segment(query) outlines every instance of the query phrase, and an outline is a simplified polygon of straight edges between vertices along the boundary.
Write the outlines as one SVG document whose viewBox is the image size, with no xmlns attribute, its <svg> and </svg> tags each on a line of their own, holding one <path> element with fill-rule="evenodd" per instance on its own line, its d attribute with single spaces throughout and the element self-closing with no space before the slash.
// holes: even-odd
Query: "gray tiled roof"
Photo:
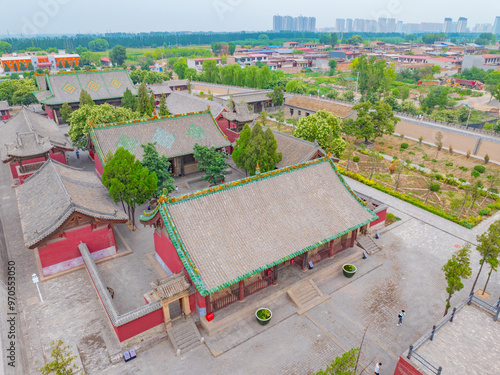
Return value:
<svg viewBox="0 0 500 375">
<path fill-rule="evenodd" d="M 51 74 L 47 76 L 48 85 L 52 96 L 44 99 L 41 96 L 41 102 L 48 104 L 78 103 L 81 90 L 86 90 L 94 100 L 114 98 L 121 98 L 127 88 L 135 95 L 138 93 L 131 80 L 126 70 L 100 70 L 98 71 L 81 71 L 64 74 Z M 37 94 L 38 98 L 41 95 L 43 94 Z"/>
<path fill-rule="evenodd" d="M 55 123 L 54 121 L 33 112 L 23 107 L 20 112 L 8 120 L 6 124 L 0 127 L 0 155 L 3 162 L 7 162 L 13 155 L 9 155 L 9 150 L 17 150 L 18 153 L 22 151 L 23 156 L 38 155 L 39 148 L 37 147 L 37 143 L 27 142 L 19 146 L 19 139 L 18 134 L 35 133 L 41 143 L 43 139 L 47 139 L 53 147 L 57 147 L 68 150 L 72 150 L 74 148 Z"/>
<path fill-rule="evenodd" d="M 209 100 L 197 97 L 184 92 L 172 92 L 166 99 L 167 109 L 173 114 L 182 114 L 192 112 L 205 111 L 209 105 L 213 117 L 216 118 L 226 109 L 223 105 Z"/>
<path fill-rule="evenodd" d="M 376 216 L 364 207 L 344 185 L 342 180 L 328 160 L 324 158 L 296 169 L 292 169 L 260 179 L 253 178 L 250 182 L 238 184 L 208 194 L 204 194 L 165 205 L 185 249 L 200 274 L 191 276 L 200 278 L 207 291 L 216 290 L 226 283 L 234 284 L 238 280 L 265 268 L 320 242 L 336 237 L 374 220 Z"/>
<path fill-rule="evenodd" d="M 254 120 L 259 117 L 259 115 L 251 112 L 248 108 L 247 104 L 243 103 L 235 103 L 232 111 L 226 112 L 223 113 L 223 117 L 230 121 L 235 121 L 243 123 L 250 122 Z"/>
<path fill-rule="evenodd" d="M 319 146 L 317 142 L 311 142 L 271 129 L 277 142 L 277 152 L 282 152 L 282 159 L 276 166 L 277 168 L 281 168 L 310 160 L 319 151 L 323 157 L 327 153 Z"/>
<path fill-rule="evenodd" d="M 46 75 L 40 75 L 36 74 L 35 76 L 37 85 L 40 90 L 47 90 L 48 88 L 47 84 Z"/>
<path fill-rule="evenodd" d="M 166 82 L 164 82 L 160 84 L 153 84 L 147 85 L 147 88 L 151 90 L 154 95 L 168 94 L 172 93 L 172 90 L 169 85 L 166 84 Z"/>
<path fill-rule="evenodd" d="M 11 110 L 11 108 L 8 103 L 7 101 L 0 101 L 0 110 Z"/>
<path fill-rule="evenodd" d="M 13 143 L 8 143 L 5 145 L 7 153 L 9 157 L 26 157 L 33 156 L 42 155 L 49 152 L 53 147 L 48 138 L 38 137 L 37 133 L 30 132 L 28 133 L 18 133 L 16 141 Z"/>
<path fill-rule="evenodd" d="M 21 185 L 16 190 L 23 234 L 26 247 L 31 248 L 35 247 L 39 242 L 48 237 L 54 232 L 75 212 L 95 218 L 119 222 L 127 221 L 127 215 L 114 203 L 107 190 L 96 175 L 92 172 L 86 172 L 57 162 L 49 159 L 44 165 Z"/>
<path fill-rule="evenodd" d="M 285 106 L 291 106 L 301 108 L 307 111 L 308 110 L 315 113 L 320 110 L 324 110 L 330 112 L 335 115 L 341 118 L 345 118 L 351 115 L 353 111 L 352 106 L 345 104 L 337 103 L 330 100 L 320 98 L 303 96 L 304 95 L 297 95 L 286 99 Z"/>
<path fill-rule="evenodd" d="M 171 157 L 192 154 L 195 143 L 202 145 L 219 148 L 231 145 L 225 137 L 213 119 L 210 113 L 204 112 L 190 115 L 176 116 L 168 116 L 160 119 L 120 125 L 97 127 L 93 129 L 97 143 L 96 147 L 100 148 L 103 156 L 110 152 L 114 153 L 121 145 L 136 156 L 138 160 L 142 160 L 143 152 L 141 145 L 150 142 L 156 142 L 156 147 L 160 155 Z"/>
<path fill-rule="evenodd" d="M 251 92 L 236 94 L 234 94 L 232 98 L 235 102 L 240 103 L 242 102 L 247 103 L 252 103 L 266 101 L 271 101 L 272 99 L 271 98 L 267 96 L 267 94 L 272 92 L 272 90 L 260 90 L 262 91 L 255 92 Z M 225 96 L 219 96 L 219 98 L 221 98 L 225 100 L 229 100 L 231 96 L 227 95 L 223 95 Z"/>
</svg>

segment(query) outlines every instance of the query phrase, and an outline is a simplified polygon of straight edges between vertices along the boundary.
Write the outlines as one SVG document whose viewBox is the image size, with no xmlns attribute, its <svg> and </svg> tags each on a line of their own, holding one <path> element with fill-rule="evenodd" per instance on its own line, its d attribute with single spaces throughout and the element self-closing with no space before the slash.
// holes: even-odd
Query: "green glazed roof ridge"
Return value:
<svg viewBox="0 0 500 375">
<path fill-rule="evenodd" d="M 96 69 L 88 70 L 90 71 L 85 70 L 75 71 L 77 70 L 53 72 L 42 74 L 40 74 L 46 77 L 52 77 L 69 75 L 90 74 L 97 74 L 101 72 L 106 72 L 104 73 L 110 72 L 123 71 L 128 73 L 128 70 L 124 69 L 120 67 L 121 68 L 114 68 Z"/>
<path fill-rule="evenodd" d="M 105 80 L 103 76 L 102 77 L 102 72 L 100 72 L 100 76 L 103 82 L 106 89 L 106 90 L 111 97 L 111 94 L 109 90 L 108 85 Z"/>
<path fill-rule="evenodd" d="M 140 221 L 147 221 L 152 219 L 158 213 L 160 205 L 157 205 L 153 210 L 148 212 L 144 211 L 144 214 L 140 215 L 139 218 Z"/>
</svg>

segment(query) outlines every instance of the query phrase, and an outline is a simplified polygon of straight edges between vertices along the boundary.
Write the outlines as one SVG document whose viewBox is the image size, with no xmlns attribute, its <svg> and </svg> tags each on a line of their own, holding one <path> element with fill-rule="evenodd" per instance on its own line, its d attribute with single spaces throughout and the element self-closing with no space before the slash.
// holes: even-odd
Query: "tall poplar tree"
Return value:
<svg viewBox="0 0 500 375">
<path fill-rule="evenodd" d="M 446 290 L 448 294 L 445 310 L 443 316 L 447 315 L 448 311 L 451 306 L 450 301 L 454 293 L 461 290 L 464 286 L 461 279 L 467 279 L 472 273 L 470 265 L 470 259 L 471 247 L 469 243 L 466 243 L 461 249 L 457 250 L 442 268 L 447 282 L 447 286 Z"/>
</svg>

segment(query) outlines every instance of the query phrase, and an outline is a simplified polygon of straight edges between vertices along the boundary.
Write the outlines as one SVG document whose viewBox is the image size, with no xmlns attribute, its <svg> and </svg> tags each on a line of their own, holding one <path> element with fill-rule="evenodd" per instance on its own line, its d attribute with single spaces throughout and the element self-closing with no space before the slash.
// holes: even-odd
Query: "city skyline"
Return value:
<svg viewBox="0 0 500 375">
<path fill-rule="evenodd" d="M 473 7 L 457 4 L 451 7 L 428 0 L 412 2 L 406 0 L 376 1 L 361 0 L 347 5 L 340 10 L 332 3 L 317 0 L 296 4 L 291 8 L 289 2 L 281 0 L 270 2 L 259 0 L 248 2 L 241 0 L 217 0 L 210 2 L 199 0 L 192 0 L 187 4 L 168 4 L 164 2 L 153 2 L 147 7 L 139 7 L 131 0 L 123 0 L 119 7 L 114 4 L 93 0 L 89 0 L 84 3 L 73 0 L 27 0 L 22 8 L 11 2 L 2 5 L 5 14 L 10 14 L 3 19 L 0 28 L 0 34 L 64 34 L 116 32 L 187 31 L 197 32 L 204 31 L 268 31 L 273 29 L 273 15 L 305 16 L 316 18 L 316 28 L 335 27 L 335 19 L 362 19 L 377 20 L 381 17 L 392 18 L 408 23 L 443 23 L 445 18 L 450 17 L 456 22 L 460 16 L 468 19 L 468 26 L 472 28 L 477 24 L 493 24 L 497 15 L 485 13 L 484 9 L 494 9 L 498 6 L 495 0 L 481 0 Z M 180 17 L 171 17 L 177 13 Z M 155 11 L 151 13 L 151 6 Z"/>
</svg>

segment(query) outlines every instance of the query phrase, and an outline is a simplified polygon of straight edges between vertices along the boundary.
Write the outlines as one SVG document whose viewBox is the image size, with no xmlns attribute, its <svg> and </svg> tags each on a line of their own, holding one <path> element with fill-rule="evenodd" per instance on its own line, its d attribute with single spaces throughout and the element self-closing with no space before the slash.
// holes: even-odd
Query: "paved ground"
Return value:
<svg viewBox="0 0 500 375">
<path fill-rule="evenodd" d="M 353 279 L 346 279 L 336 271 L 328 274 L 317 273 L 313 279 L 324 294 L 329 294 L 332 298 L 299 317 L 295 312 L 297 307 L 284 294 L 270 304 L 278 321 L 264 329 L 253 322 L 253 314 L 239 321 L 240 329 L 223 331 L 207 340 L 207 344 L 177 357 L 168 341 L 162 341 L 141 354 L 133 362 L 111 365 L 108 357 L 118 351 L 118 342 L 93 288 L 85 270 L 80 270 L 43 283 L 41 288 L 45 301 L 43 305 L 38 302 L 37 292 L 29 276 L 36 270 L 33 252 L 23 246 L 14 191 L 10 186 L 9 170 L 4 164 L 0 169 L 0 187 L 2 195 L 0 213 L 3 223 L 9 255 L 17 264 L 19 320 L 22 333 L 17 344 L 23 351 L 18 355 L 19 365 L 17 373 L 22 374 L 36 373 L 50 353 L 49 346 L 52 339 L 61 339 L 72 347 L 79 356 L 88 374 L 190 373 L 209 374 L 262 373 L 295 374 L 312 373 L 326 366 L 336 356 L 360 343 L 365 329 L 367 329 L 361 364 L 368 367 L 371 373 L 373 363 L 380 360 L 384 363 L 383 374 L 391 374 L 396 364 L 397 357 L 441 318 L 444 309 L 445 283 L 440 269 L 455 249 L 455 245 L 462 245 L 467 241 L 474 242 L 476 234 L 486 229 L 488 223 L 483 223 L 473 230 L 469 230 L 360 184 L 349 180 L 354 189 L 387 203 L 392 211 L 403 220 L 386 229 L 378 241 L 384 246 L 383 250 L 357 265 L 359 270 Z M 137 271 L 146 265 L 144 258 L 152 244 L 146 229 L 135 233 L 123 231 L 125 240 L 135 253 L 135 258 L 130 255 L 100 265 L 104 275 L 113 262 Z M 488 288 L 495 302 L 500 294 L 500 278 L 496 272 L 491 278 Z M 452 304 L 457 303 L 468 294 L 472 280 L 467 280 L 465 289 L 452 298 Z M 408 311 L 403 326 L 396 328 L 397 314 L 402 309 Z M 71 155 L 69 164 L 86 163 L 85 158 L 76 159 Z M 131 287 L 134 292 L 140 293 L 145 284 Z M 477 266 L 478 258 L 474 253 L 473 264 Z M 127 271 L 119 276 L 127 281 Z M 483 274 L 478 285 L 482 286 L 485 278 Z M 154 268 L 149 268 L 150 276 L 154 274 Z"/>
<path fill-rule="evenodd" d="M 443 366 L 443 374 L 472 374 L 495 375 L 499 373 L 500 363 L 500 347 L 499 343 L 500 331 L 500 321 L 494 322 L 490 314 L 472 304 L 471 306 L 466 306 L 458 312 L 452 323 L 448 323 L 436 333 L 433 341 L 427 340 L 416 352 L 436 367 Z M 424 366 L 419 366 L 425 370 Z"/>
</svg>

